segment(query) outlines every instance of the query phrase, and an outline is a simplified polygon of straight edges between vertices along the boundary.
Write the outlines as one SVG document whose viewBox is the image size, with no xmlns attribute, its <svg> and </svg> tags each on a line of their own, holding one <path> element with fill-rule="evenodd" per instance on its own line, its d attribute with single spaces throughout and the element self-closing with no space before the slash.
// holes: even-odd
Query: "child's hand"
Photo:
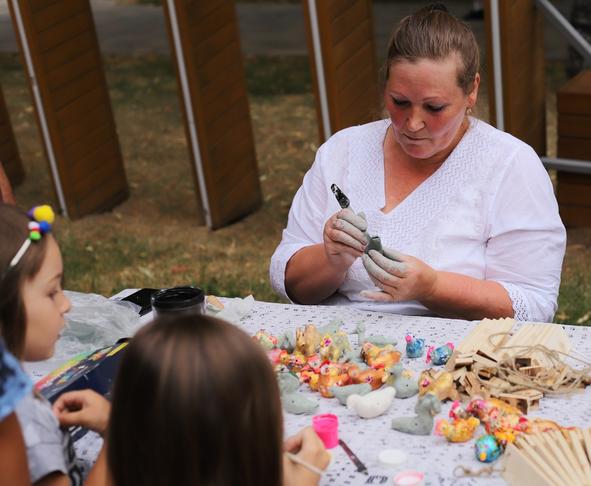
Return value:
<svg viewBox="0 0 591 486">
<path fill-rule="evenodd" d="M 64 393 L 57 399 L 53 406 L 53 411 L 61 426 L 68 427 L 74 425 L 81 426 L 94 431 L 104 436 L 108 425 L 111 406 L 109 402 L 101 395 L 91 390 L 82 390 Z"/>
<path fill-rule="evenodd" d="M 295 435 L 287 439 L 284 443 L 284 450 L 292 453 L 296 455 L 305 462 L 319 469 L 324 470 L 328 465 L 331 457 L 316 433 L 310 426 L 301 430 Z M 320 477 L 303 466 L 286 459 L 284 462 L 284 485 L 314 485 L 318 484 Z"/>
</svg>

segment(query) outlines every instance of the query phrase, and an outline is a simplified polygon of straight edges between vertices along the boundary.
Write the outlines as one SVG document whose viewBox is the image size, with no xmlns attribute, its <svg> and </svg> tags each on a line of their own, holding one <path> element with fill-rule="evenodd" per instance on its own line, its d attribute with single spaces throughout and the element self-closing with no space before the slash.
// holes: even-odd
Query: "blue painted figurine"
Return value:
<svg viewBox="0 0 591 486">
<path fill-rule="evenodd" d="M 420 338 L 415 338 L 410 335 L 406 335 L 405 339 L 407 343 L 406 346 L 406 353 L 409 358 L 419 358 L 423 355 L 424 351 L 424 343 L 425 345 L 424 339 Z"/>
<path fill-rule="evenodd" d="M 435 348 L 432 346 L 428 348 L 426 360 L 427 364 L 430 360 L 435 366 L 441 365 L 445 365 L 451 356 L 453 352 L 454 347 L 453 343 L 449 342 L 444 345 L 437 348 Z"/>
</svg>

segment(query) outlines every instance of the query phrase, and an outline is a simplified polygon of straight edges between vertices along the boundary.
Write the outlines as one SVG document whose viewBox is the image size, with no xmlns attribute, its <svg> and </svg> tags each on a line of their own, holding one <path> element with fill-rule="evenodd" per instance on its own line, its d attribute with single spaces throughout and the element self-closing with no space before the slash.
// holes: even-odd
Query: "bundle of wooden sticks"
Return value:
<svg viewBox="0 0 591 486">
<path fill-rule="evenodd" d="M 591 434 L 589 429 L 568 428 L 570 429 L 554 430 L 533 434 L 520 434 L 514 444 L 509 444 L 506 449 L 502 467 L 502 476 L 510 485 L 519 486 L 591 486 Z"/>
</svg>

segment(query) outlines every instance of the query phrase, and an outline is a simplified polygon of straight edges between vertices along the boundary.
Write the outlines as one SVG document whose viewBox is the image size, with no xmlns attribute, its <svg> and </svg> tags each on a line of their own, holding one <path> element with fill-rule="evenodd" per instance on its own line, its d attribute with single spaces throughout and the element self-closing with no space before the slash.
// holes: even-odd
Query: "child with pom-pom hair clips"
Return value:
<svg viewBox="0 0 591 486">
<path fill-rule="evenodd" d="M 62 290 L 63 264 L 59 247 L 51 232 L 54 214 L 50 206 L 38 206 L 26 213 L 11 205 L 0 204 L 0 334 L 10 352 L 22 361 L 39 361 L 47 359 L 53 355 L 55 345 L 65 324 L 64 315 L 70 308 L 70 303 Z M 79 425 L 102 434 L 106 431 L 110 409 L 109 401 L 90 390 L 62 394 L 54 404 L 53 409 L 47 400 L 36 393 L 29 393 L 16 405 L 16 414 L 22 433 L 27 455 L 30 480 L 34 485 L 53 486 L 77 486 L 83 484 L 86 473 L 83 463 L 76 458 L 71 437 L 64 427 Z M 97 478 L 104 479 L 106 472 L 104 453 L 102 450 L 86 484 L 93 484 Z"/>
</svg>

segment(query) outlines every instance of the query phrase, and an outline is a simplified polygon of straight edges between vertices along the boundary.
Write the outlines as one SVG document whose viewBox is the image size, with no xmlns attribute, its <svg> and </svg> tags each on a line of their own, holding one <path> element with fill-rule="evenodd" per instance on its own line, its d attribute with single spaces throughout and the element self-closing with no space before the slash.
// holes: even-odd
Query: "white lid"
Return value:
<svg viewBox="0 0 591 486">
<path fill-rule="evenodd" d="M 397 449 L 387 449 L 381 451 L 378 456 L 379 465 L 386 468 L 392 468 L 397 467 L 403 464 L 407 461 L 407 454 L 403 450 Z"/>
</svg>

